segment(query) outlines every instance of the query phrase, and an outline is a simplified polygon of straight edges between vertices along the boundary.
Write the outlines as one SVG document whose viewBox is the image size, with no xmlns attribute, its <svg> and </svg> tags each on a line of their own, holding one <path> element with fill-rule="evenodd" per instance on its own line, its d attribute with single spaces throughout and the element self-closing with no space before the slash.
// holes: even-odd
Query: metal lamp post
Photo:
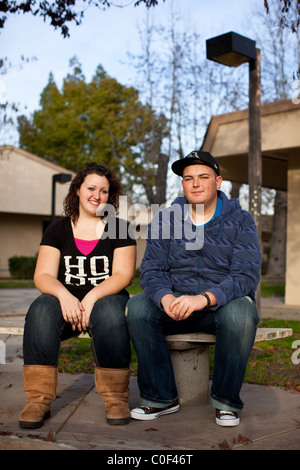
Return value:
<svg viewBox="0 0 300 470">
<path fill-rule="evenodd" d="M 72 175 L 67 173 L 61 173 L 59 174 L 54 174 L 52 177 L 52 195 L 51 214 L 51 222 L 54 222 L 55 220 L 55 209 L 56 183 L 64 183 L 70 181 L 72 177 Z"/>
<path fill-rule="evenodd" d="M 253 217 L 256 224 L 260 245 L 262 250 L 261 231 L 261 204 L 262 170 L 261 139 L 261 94 L 260 71 L 260 50 L 256 48 L 256 42 L 250 39 L 233 32 L 231 32 L 206 40 L 206 47 L 207 59 L 232 67 L 237 67 L 242 64 L 248 62 L 249 64 L 249 140 L 248 163 L 249 204 L 249 212 Z M 258 289 L 258 300 L 260 305 L 260 289 Z"/>
<path fill-rule="evenodd" d="M 237 67 L 243 63 L 249 62 L 249 142 L 248 165 L 249 203 L 249 210 L 255 221 L 260 239 L 261 237 L 260 217 L 261 211 L 262 162 L 261 151 L 261 125 L 260 118 L 261 96 L 260 71 L 260 50 L 256 48 L 255 41 L 230 31 L 229 33 L 207 40 L 206 45 L 207 59 L 232 67 Z"/>
</svg>

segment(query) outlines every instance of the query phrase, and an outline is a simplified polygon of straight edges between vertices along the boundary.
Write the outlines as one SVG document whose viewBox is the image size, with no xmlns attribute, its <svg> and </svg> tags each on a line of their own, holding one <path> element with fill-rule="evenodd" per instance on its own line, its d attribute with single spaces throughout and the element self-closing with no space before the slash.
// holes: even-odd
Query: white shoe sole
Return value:
<svg viewBox="0 0 300 470">
<path fill-rule="evenodd" d="M 179 403 L 178 405 L 175 406 L 171 408 L 153 413 L 146 414 L 142 409 L 143 408 L 136 408 L 132 410 L 130 414 L 132 419 L 141 420 L 153 420 L 163 415 L 170 414 L 178 411 L 180 407 Z"/>
<path fill-rule="evenodd" d="M 239 418 L 229 419 L 220 419 L 216 418 L 216 423 L 220 426 L 224 427 L 237 426 L 240 424 L 240 420 Z"/>
</svg>

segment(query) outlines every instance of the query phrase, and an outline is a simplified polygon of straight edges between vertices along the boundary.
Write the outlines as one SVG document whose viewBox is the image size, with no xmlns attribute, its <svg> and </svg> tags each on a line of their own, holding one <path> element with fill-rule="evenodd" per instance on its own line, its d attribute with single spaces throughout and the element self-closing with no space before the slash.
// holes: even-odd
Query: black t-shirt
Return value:
<svg viewBox="0 0 300 470">
<path fill-rule="evenodd" d="M 75 296 L 80 300 L 85 296 L 87 292 L 107 278 L 112 275 L 112 264 L 114 249 L 137 244 L 130 230 L 130 226 L 126 221 L 118 218 L 114 218 L 107 222 L 103 233 L 94 249 L 87 256 L 80 252 L 75 243 L 71 222 L 69 218 L 63 218 L 52 223 L 46 230 L 42 238 L 41 245 L 45 245 L 54 247 L 60 250 L 61 254 L 59 267 L 58 280 Z"/>
</svg>

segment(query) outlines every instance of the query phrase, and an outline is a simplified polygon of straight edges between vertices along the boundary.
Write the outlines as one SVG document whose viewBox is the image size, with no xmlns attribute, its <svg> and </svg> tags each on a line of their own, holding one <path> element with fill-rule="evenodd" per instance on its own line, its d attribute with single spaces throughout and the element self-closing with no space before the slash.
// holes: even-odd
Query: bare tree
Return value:
<svg viewBox="0 0 300 470">
<path fill-rule="evenodd" d="M 294 33 L 295 37 L 296 46 L 295 51 L 295 59 L 296 65 L 293 76 L 294 79 L 300 79 L 300 0 L 296 0 L 298 1 L 292 2 L 292 6 L 291 4 L 290 9 L 291 17 L 293 18 L 292 25 L 292 32 Z"/>
<path fill-rule="evenodd" d="M 143 25 L 139 28 L 141 51 L 139 55 L 129 55 L 131 64 L 137 69 L 133 84 L 140 92 L 142 99 L 160 114 L 166 117 L 168 125 L 168 130 L 162 141 L 155 165 L 155 193 L 166 196 L 167 182 L 167 175 L 165 171 L 171 161 L 177 158 L 181 158 L 193 148 L 199 148 L 205 134 L 207 126 L 212 115 L 230 111 L 246 106 L 248 95 L 247 84 L 244 78 L 243 70 L 233 70 L 224 68 L 206 60 L 204 51 L 205 39 L 185 25 L 185 18 L 181 15 L 174 11 L 171 4 L 169 19 L 163 25 L 157 23 L 147 15 Z M 165 203 L 165 199 L 156 199 L 159 204 Z M 163 166 L 165 172 L 160 172 L 160 161 Z M 170 186 L 169 190 L 174 194 L 174 189 Z M 150 171 L 151 180 L 153 185 L 153 176 Z M 150 161 L 155 162 L 153 154 Z"/>
<path fill-rule="evenodd" d="M 287 192 L 277 190 L 274 202 L 274 208 L 273 227 L 271 241 L 270 252 L 266 277 L 273 279 L 284 279 L 286 266 L 286 233 L 287 211 Z"/>
<path fill-rule="evenodd" d="M 7 100 L 5 87 L 4 83 L 0 78 L 0 139 L 4 142 L 11 145 L 14 141 L 17 142 L 18 138 L 16 131 L 16 119 L 17 115 L 20 111 L 21 107 L 19 103 L 14 102 L 10 102 Z M 6 57 L 0 59 L 0 77 L 3 75 L 9 74 L 11 70 L 20 70 L 28 63 L 37 60 L 35 56 L 30 58 L 21 55 L 17 63 L 13 63 Z"/>
<path fill-rule="evenodd" d="M 254 11 L 255 17 L 259 20 L 260 26 L 256 33 L 257 40 L 262 51 L 262 84 L 263 94 L 262 98 L 264 102 L 271 101 L 275 99 L 287 99 L 292 81 L 288 79 L 289 62 L 292 58 L 290 53 L 290 41 L 288 40 L 291 35 L 290 30 L 285 27 L 285 22 L 281 15 L 282 5 L 282 0 L 269 0 L 268 12 L 267 16 L 264 11 L 259 9 Z"/>
<path fill-rule="evenodd" d="M 278 17 L 279 21 L 283 24 L 285 28 L 290 29 L 290 31 L 295 32 L 299 29 L 300 23 L 300 0 L 279 0 L 279 4 L 280 8 Z M 272 4 L 271 0 L 264 0 L 264 5 L 267 15 L 269 15 Z"/>
</svg>

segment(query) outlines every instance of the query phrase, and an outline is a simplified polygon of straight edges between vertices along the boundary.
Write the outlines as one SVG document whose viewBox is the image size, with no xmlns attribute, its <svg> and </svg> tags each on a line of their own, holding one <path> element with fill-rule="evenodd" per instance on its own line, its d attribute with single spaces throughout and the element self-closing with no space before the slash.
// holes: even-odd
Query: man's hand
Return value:
<svg viewBox="0 0 300 470">
<path fill-rule="evenodd" d="M 183 320 L 189 317 L 195 311 L 200 311 L 207 306 L 207 300 L 204 296 L 200 295 L 191 296 L 189 295 L 183 295 L 178 297 L 171 303 L 169 307 L 170 311 L 173 315 L 177 321 Z"/>
<path fill-rule="evenodd" d="M 162 297 L 161 302 L 162 305 L 166 314 L 172 318 L 172 319 L 177 320 L 177 319 L 174 315 L 170 310 L 170 305 L 176 300 L 176 296 L 175 296 L 172 294 L 166 294 L 166 295 Z"/>
<path fill-rule="evenodd" d="M 166 314 L 176 321 L 180 321 L 185 319 L 189 317 L 195 311 L 200 311 L 207 306 L 207 300 L 205 296 L 201 295 L 184 295 L 177 297 L 171 294 L 167 294 L 162 298 L 161 302 Z M 208 294 L 211 300 L 211 305 L 217 305 L 217 300 L 213 294 L 209 293 Z"/>
</svg>

